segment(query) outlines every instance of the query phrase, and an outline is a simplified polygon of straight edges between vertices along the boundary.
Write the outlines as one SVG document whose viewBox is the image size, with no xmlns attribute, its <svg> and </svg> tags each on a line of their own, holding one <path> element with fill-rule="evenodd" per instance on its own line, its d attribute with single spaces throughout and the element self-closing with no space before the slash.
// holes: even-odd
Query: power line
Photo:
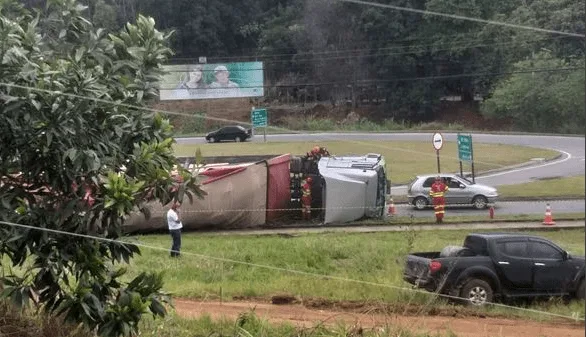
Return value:
<svg viewBox="0 0 586 337">
<path fill-rule="evenodd" d="M 381 287 L 402 291 L 425 294 L 428 296 L 437 296 L 443 298 L 459 300 L 468 300 L 465 298 L 451 295 L 425 291 L 425 290 L 402 287 L 389 284 L 354 279 L 320 273 L 309 272 L 293 269 L 255 263 L 220 257 L 185 251 L 182 254 L 199 258 L 247 266 L 260 268 L 312 277 L 321 278 L 332 280 L 365 285 Z M 0 221 L 1 224 L 15 228 L 34 230 L 92 240 L 101 241 L 109 243 L 133 245 L 137 247 L 159 251 L 169 252 L 168 248 L 153 246 L 137 242 L 129 242 L 84 234 L 20 224 L 4 221 Z M 584 318 L 574 317 L 538 310 L 506 305 L 506 304 L 491 302 L 486 302 L 486 304 L 521 311 L 529 312 L 547 316 L 556 317 L 574 320 L 584 321 Z"/>
<path fill-rule="evenodd" d="M 299 56 L 306 56 L 310 59 L 330 59 L 325 57 L 316 58 L 315 55 L 323 55 L 338 54 L 344 52 L 352 52 L 373 51 L 403 49 L 431 47 L 437 46 L 437 42 L 430 44 L 423 44 L 385 47 L 375 48 L 364 48 L 341 50 L 323 51 L 282 54 L 247 55 L 242 56 L 220 57 L 215 57 L 219 59 L 248 59 L 269 58 L 278 57 L 282 58 L 288 56 L 296 57 Z M 498 42 L 468 46 L 457 46 L 480 41 L 488 41 L 492 39 L 475 39 L 451 42 L 455 46 L 448 48 L 444 48 L 433 51 L 435 52 L 439 51 L 458 50 L 465 48 L 488 47 L 493 46 L 515 44 L 530 43 L 558 39 L 567 38 L 567 36 L 559 36 L 557 37 L 546 37 L 534 39 L 517 41 Z M 263 62 L 268 63 L 289 62 L 289 60 L 263 60 Z M 198 58 L 171 58 L 170 61 L 183 60 L 195 60 Z M 372 55 L 395 55 L 394 53 L 392 54 L 369 54 Z M 415 52 L 401 52 L 396 54 L 413 53 L 417 53 Z M 420 51 L 418 53 L 427 52 L 425 51 Z M 363 55 L 355 55 L 362 57 Z M 353 58 L 353 55 L 348 56 Z"/>
<path fill-rule="evenodd" d="M 120 102 L 114 102 L 109 100 L 93 97 L 88 97 L 70 93 L 66 93 L 59 91 L 38 88 L 0 82 L 0 86 L 22 89 L 58 95 L 92 101 L 99 103 L 104 103 L 109 105 L 120 106 L 128 108 L 156 113 L 186 117 L 198 119 L 209 120 L 232 124 L 247 125 L 245 126 L 253 127 L 253 123 L 239 121 L 231 119 L 218 118 L 205 115 L 183 113 L 138 106 Z M 346 142 L 365 145 L 371 148 L 374 147 L 389 150 L 388 146 L 383 145 L 376 143 L 370 143 L 362 141 L 341 139 L 341 141 Z M 425 156 L 435 157 L 435 154 L 423 153 L 421 152 L 393 147 L 392 149 L 397 151 Z M 267 128 L 299 134 L 309 132 L 306 130 L 293 130 L 276 126 L 267 126 Z M 340 141 L 340 139 L 332 136 L 322 135 L 316 137 L 322 140 Z M 500 166 L 497 164 L 487 162 L 477 161 L 475 162 L 496 166 Z M 449 156 L 444 157 L 450 159 L 454 159 L 457 157 Z"/>
<path fill-rule="evenodd" d="M 315 82 L 291 84 L 260 85 L 252 86 L 240 86 L 241 89 L 264 88 L 291 88 L 307 86 L 333 86 L 340 85 L 363 84 L 390 83 L 408 81 L 422 81 L 463 78 L 470 77 L 482 77 L 499 76 L 519 74 L 552 72 L 580 70 L 585 69 L 585 67 L 567 67 L 563 68 L 540 68 L 516 71 L 504 72 L 480 73 L 457 74 L 449 75 L 440 75 L 417 77 L 410 77 L 387 79 L 357 80 L 353 80 L 333 82 Z M 163 91 L 176 90 L 208 90 L 206 89 L 187 89 L 165 88 L 161 87 L 159 90 Z"/>
<path fill-rule="evenodd" d="M 56 95 L 62 95 L 68 97 L 82 99 L 115 106 L 120 106 L 128 108 L 162 114 L 180 116 L 205 120 L 210 120 L 230 124 L 237 124 L 252 127 L 252 123 L 239 121 L 232 119 L 219 118 L 206 115 L 192 114 L 183 113 L 132 105 L 133 104 L 122 103 L 95 97 L 88 97 L 75 94 L 52 90 L 20 85 L 11 83 L 4 83 L 0 82 L 0 86 L 23 89 L 32 91 L 43 92 Z M 355 140 L 350 140 L 341 139 L 341 141 L 364 145 L 371 147 L 380 148 L 388 150 L 390 147 L 375 143 L 371 143 Z M 269 129 L 284 131 L 297 134 L 308 133 L 308 130 L 293 130 L 286 128 L 275 126 L 268 126 Z M 394 150 L 426 156 L 436 156 L 433 154 L 425 153 L 393 147 Z M 320 135 L 316 138 L 327 141 L 340 141 L 340 139 L 335 137 L 324 135 Z M 530 73 L 539 72 L 538 68 L 521 72 L 501 73 L 499 74 Z M 397 81 L 406 80 L 414 80 L 421 79 L 426 80 L 429 78 L 412 78 L 408 79 L 396 79 Z M 562 67 L 558 69 L 549 69 L 546 71 L 561 71 Z M 446 158 L 451 159 L 457 158 L 452 156 L 446 156 Z M 485 163 L 493 165 L 493 163 Z M 575 68 L 578 69 L 585 69 L 583 68 Z M 467 74 L 469 76 L 474 74 Z"/>
<path fill-rule="evenodd" d="M 404 39 L 391 39 L 387 38 L 381 39 L 365 39 L 361 40 L 362 42 L 377 43 L 382 43 L 391 42 L 395 43 L 400 42 L 412 42 L 434 40 L 427 37 L 411 37 Z M 249 57 L 253 57 L 266 56 L 279 55 L 279 53 L 275 54 L 258 54 L 242 56 L 223 56 L 217 55 L 213 56 L 206 56 L 209 58 L 226 58 Z M 444 35 L 446 37 L 458 37 L 477 36 L 477 32 L 463 32 L 463 33 Z M 252 48 L 240 49 L 249 53 L 259 52 L 258 46 L 257 48 Z M 291 50 L 291 48 L 271 48 L 274 52 L 284 50 Z M 317 52 L 321 52 L 318 49 Z"/>
<path fill-rule="evenodd" d="M 383 8 L 394 9 L 396 10 L 410 12 L 427 15 L 431 15 L 444 17 L 461 20 L 470 21 L 494 25 L 504 26 L 508 27 L 528 30 L 547 33 L 555 34 L 578 37 L 584 38 L 586 35 L 568 32 L 540 28 L 509 23 L 464 16 L 453 14 L 443 13 L 425 10 L 421 10 L 413 8 L 403 7 L 387 4 L 383 4 L 374 2 L 358 0 L 336 0 L 336 1 Z"/>
</svg>

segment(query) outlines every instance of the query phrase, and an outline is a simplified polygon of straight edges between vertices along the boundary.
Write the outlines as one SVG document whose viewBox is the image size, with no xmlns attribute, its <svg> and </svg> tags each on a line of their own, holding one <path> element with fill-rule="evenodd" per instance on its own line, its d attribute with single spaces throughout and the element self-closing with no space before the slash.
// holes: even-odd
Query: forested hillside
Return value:
<svg viewBox="0 0 586 337">
<path fill-rule="evenodd" d="M 384 117 L 397 120 L 428 121 L 436 116 L 442 99 L 480 102 L 480 110 L 484 116 L 508 119 L 519 129 L 531 131 L 584 132 L 584 82 L 585 38 L 499 26 L 332 0 L 81 0 L 89 6 L 88 17 L 97 25 L 112 30 L 118 29 L 124 22 L 134 21 L 139 13 L 155 17 L 159 30 L 173 31 L 174 63 L 196 63 L 199 56 L 206 56 L 208 63 L 234 61 L 263 61 L 265 72 L 265 103 L 280 104 L 295 102 L 323 102 L 356 106 L 372 105 L 383 106 Z M 472 17 L 577 34 L 585 34 L 584 0 L 378 0 L 392 5 Z M 26 0 L 30 6 L 42 5 L 42 0 Z"/>
</svg>

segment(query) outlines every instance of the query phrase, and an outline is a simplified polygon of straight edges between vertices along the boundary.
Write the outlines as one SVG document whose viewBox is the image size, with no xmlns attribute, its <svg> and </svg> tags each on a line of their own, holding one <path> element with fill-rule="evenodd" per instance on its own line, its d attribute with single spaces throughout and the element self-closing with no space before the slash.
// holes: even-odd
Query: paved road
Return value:
<svg viewBox="0 0 586 337">
<path fill-rule="evenodd" d="M 478 182 L 494 186 L 530 182 L 540 179 L 564 176 L 583 175 L 585 171 L 585 137 L 579 137 L 521 135 L 473 134 L 473 141 L 477 143 L 485 143 L 517 145 L 556 150 L 563 154 L 557 160 L 543 163 L 537 162 L 534 166 L 522 167 L 504 172 L 499 172 L 476 177 Z M 431 141 L 431 132 L 429 133 L 330 133 L 308 134 L 289 134 L 267 135 L 267 141 L 275 142 L 351 140 L 360 141 Z M 202 143 L 206 141 L 201 137 L 191 137 L 187 138 L 178 138 L 177 142 L 181 144 L 191 144 Z M 443 133 L 445 142 L 457 142 L 457 133 Z M 261 142 L 264 137 L 256 135 L 253 142 Z M 393 194 L 405 194 L 404 187 L 402 191 L 396 188 Z"/>
<path fill-rule="evenodd" d="M 547 202 L 543 201 L 519 201 L 515 202 L 500 202 L 495 205 L 495 215 L 528 214 L 544 214 Z M 555 221 L 555 215 L 559 213 L 566 213 L 585 212 L 585 207 L 584 200 L 562 200 L 558 201 L 551 201 L 549 202 Z M 433 210 L 431 209 L 420 211 L 414 209 L 413 207 L 406 204 L 396 205 L 397 216 L 401 216 L 428 217 L 433 217 Z M 479 216 L 486 215 L 488 218 L 488 210 L 476 210 L 472 208 L 462 207 L 455 208 L 450 206 L 446 211 L 448 216 Z"/>
<path fill-rule="evenodd" d="M 548 162 L 542 162 L 536 161 L 535 164 L 482 175 L 476 177 L 476 182 L 494 186 L 516 184 L 530 182 L 545 178 L 584 175 L 585 171 L 585 137 L 578 137 L 523 135 L 473 134 L 473 142 L 478 143 L 484 143 L 516 145 L 548 149 L 559 151 L 561 155 L 558 159 Z M 431 141 L 432 132 L 428 133 L 330 133 L 308 134 L 289 134 L 267 135 L 267 141 L 271 142 L 322 141 L 343 140 L 366 141 Z M 500 203 L 497 212 L 505 214 L 532 214 L 544 212 L 545 203 L 527 202 L 529 203 Z M 552 204 L 554 212 L 584 212 L 584 201 L 560 201 Z M 178 138 L 177 142 L 181 144 L 193 144 L 202 143 L 206 141 L 201 137 L 192 137 L 188 138 Z M 469 209 L 458 209 L 450 212 L 454 214 L 463 214 L 470 215 L 483 213 Z M 397 196 L 406 194 L 406 186 L 393 186 L 392 195 Z M 445 142 L 457 142 L 457 133 L 443 133 Z M 426 216 L 424 212 L 417 212 L 409 211 L 416 216 Z M 253 141 L 262 143 L 263 137 L 257 135 Z"/>
</svg>

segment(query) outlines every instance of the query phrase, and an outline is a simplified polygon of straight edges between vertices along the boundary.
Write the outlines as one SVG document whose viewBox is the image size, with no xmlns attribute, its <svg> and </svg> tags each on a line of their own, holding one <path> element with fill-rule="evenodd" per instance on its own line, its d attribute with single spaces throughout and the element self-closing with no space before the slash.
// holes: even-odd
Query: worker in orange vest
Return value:
<svg viewBox="0 0 586 337">
<path fill-rule="evenodd" d="M 306 158 L 312 160 L 319 161 L 322 157 L 326 156 L 330 156 L 329 151 L 324 147 L 315 146 L 311 151 L 306 154 Z"/>
<path fill-rule="evenodd" d="M 312 178 L 308 177 L 303 180 L 302 181 L 302 195 L 301 199 L 302 205 L 302 216 L 303 220 L 310 220 L 311 218 L 311 190 Z"/>
<path fill-rule="evenodd" d="M 436 220 L 436 223 L 442 223 L 445 212 L 445 201 L 444 194 L 448 191 L 448 187 L 442 180 L 438 175 L 435 181 L 431 186 L 430 195 L 432 198 Z"/>
</svg>

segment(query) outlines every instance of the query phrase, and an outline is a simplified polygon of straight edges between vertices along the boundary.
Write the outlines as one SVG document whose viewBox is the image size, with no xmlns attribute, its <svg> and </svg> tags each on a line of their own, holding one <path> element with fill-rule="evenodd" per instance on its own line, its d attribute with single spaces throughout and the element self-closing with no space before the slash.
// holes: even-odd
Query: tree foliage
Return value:
<svg viewBox="0 0 586 337">
<path fill-rule="evenodd" d="M 196 178 L 178 164 L 172 150 L 172 128 L 167 120 L 141 108 L 157 97 L 157 84 L 162 72 L 160 66 L 172 52 L 167 45 L 168 35 L 158 31 L 152 18 L 138 16 L 134 24 L 127 24 L 119 32 L 108 35 L 85 18 L 84 7 L 73 0 L 52 0 L 33 13 L 11 0 L 0 4 L 0 79 L 0 179 L 0 262 L 9 261 L 15 270 L 2 278 L 3 296 L 9 297 L 18 305 L 33 303 L 46 311 L 64 314 L 68 320 L 80 323 L 104 336 L 128 336 L 135 332 L 141 316 L 146 313 L 164 317 L 167 297 L 162 291 L 162 276 L 155 273 L 144 273 L 125 283 L 121 279 L 125 272 L 123 264 L 141 252 L 135 244 L 121 242 L 123 221 L 132 211 L 141 210 L 147 202 L 156 201 L 166 204 L 174 200 L 204 196 Z M 22 226 L 7 226 L 9 222 Z"/>
<path fill-rule="evenodd" d="M 79 0 L 90 7 L 89 18 L 107 27 L 112 25 L 112 8 L 116 8 L 118 26 L 128 21 L 133 22 L 140 13 L 155 17 L 161 31 L 177 31 L 171 42 L 176 54 L 175 63 L 191 63 L 200 56 L 207 56 L 207 62 L 264 61 L 267 102 L 287 96 L 340 103 L 383 102 L 386 117 L 414 121 L 428 120 L 438 117 L 435 108 L 444 96 L 459 96 L 462 101 L 482 100 L 490 96 L 503 78 L 502 74 L 510 72 L 516 63 L 532 57 L 543 50 L 550 50 L 552 57 L 564 59 L 585 57 L 584 39 L 520 29 L 329 0 L 258 0 L 201 2 L 188 0 Z M 569 32 L 585 35 L 584 0 L 498 0 L 489 2 L 474 0 L 400 0 L 392 3 L 399 6 Z M 37 6 L 47 0 L 25 0 L 29 4 Z"/>
<path fill-rule="evenodd" d="M 154 16 L 162 31 L 177 30 L 171 42 L 177 58 L 174 62 L 189 63 L 201 56 L 207 56 L 208 62 L 226 62 L 256 60 L 264 62 L 266 91 L 265 97 L 269 102 L 287 96 L 302 99 L 328 101 L 333 103 L 350 102 L 355 105 L 365 102 L 384 102 L 385 117 L 415 121 L 430 120 L 437 117 L 437 106 L 443 96 L 458 96 L 465 102 L 490 97 L 503 78 L 501 74 L 510 72 L 520 62 L 545 49 L 551 51 L 553 57 L 564 59 L 585 56 L 584 39 L 395 10 L 328 0 L 257 0 L 229 1 L 225 0 L 202 2 L 187 0 L 79 0 L 91 7 L 89 18 L 106 26 L 111 25 L 111 9 L 116 8 L 118 25 L 134 20 L 139 13 Z M 586 32 L 584 18 L 584 2 L 580 0 L 499 0 L 490 2 L 474 0 L 400 0 L 392 3 L 400 6 L 582 34 Z M 37 5 L 42 0 L 26 0 Z"/>
<path fill-rule="evenodd" d="M 491 117 L 507 118 L 513 121 L 519 129 L 536 132 L 545 131 L 563 133 L 582 133 L 586 126 L 584 113 L 585 87 L 584 59 L 570 61 L 554 58 L 547 51 L 538 54 L 532 59 L 515 63 L 514 70 L 527 72 L 513 75 L 498 84 L 490 98 L 482 104 L 481 109 L 484 114 Z M 530 69 L 559 69 L 577 67 L 582 69 L 564 71 L 548 72 L 531 72 Z"/>
</svg>

